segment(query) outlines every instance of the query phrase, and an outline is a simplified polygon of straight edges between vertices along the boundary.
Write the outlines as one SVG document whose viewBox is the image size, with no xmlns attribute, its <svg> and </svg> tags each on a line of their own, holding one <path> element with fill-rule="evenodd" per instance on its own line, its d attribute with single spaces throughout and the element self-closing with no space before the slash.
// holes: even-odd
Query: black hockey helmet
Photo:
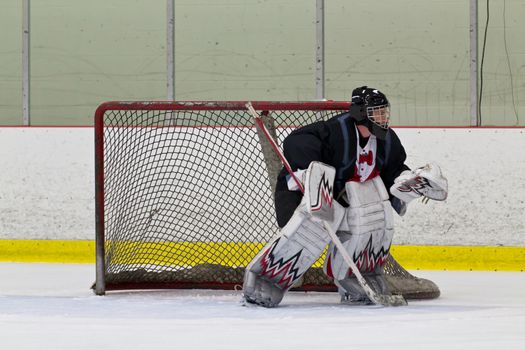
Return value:
<svg viewBox="0 0 525 350">
<path fill-rule="evenodd" d="M 356 122 L 356 124 L 365 125 L 370 131 L 374 135 L 380 139 L 385 139 L 388 130 L 390 117 L 390 105 L 388 100 L 383 93 L 376 89 L 363 86 L 353 90 L 352 95 L 352 99 L 350 109 L 350 115 Z"/>
</svg>

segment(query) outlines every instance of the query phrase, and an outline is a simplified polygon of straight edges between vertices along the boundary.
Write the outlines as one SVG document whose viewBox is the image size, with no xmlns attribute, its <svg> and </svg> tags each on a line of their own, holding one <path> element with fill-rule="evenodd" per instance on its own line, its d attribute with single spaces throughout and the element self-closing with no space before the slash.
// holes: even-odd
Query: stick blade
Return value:
<svg viewBox="0 0 525 350">
<path fill-rule="evenodd" d="M 377 300 L 376 300 L 378 304 L 382 304 L 381 305 L 390 307 L 391 306 L 395 307 L 396 306 L 404 306 L 408 305 L 408 304 L 405 298 L 401 295 L 376 295 Z M 373 298 L 372 301 L 374 301 Z"/>
<path fill-rule="evenodd" d="M 407 300 L 402 295 L 394 294 L 381 294 L 374 290 L 373 290 L 359 272 L 359 277 L 356 273 L 356 276 L 369 299 L 375 304 L 389 307 L 392 306 L 404 306 L 408 305 Z"/>
</svg>

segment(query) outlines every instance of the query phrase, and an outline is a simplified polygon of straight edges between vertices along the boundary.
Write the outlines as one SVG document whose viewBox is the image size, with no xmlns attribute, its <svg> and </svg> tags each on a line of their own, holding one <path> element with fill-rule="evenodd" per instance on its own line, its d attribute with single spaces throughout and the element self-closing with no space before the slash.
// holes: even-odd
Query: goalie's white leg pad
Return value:
<svg viewBox="0 0 525 350">
<path fill-rule="evenodd" d="M 329 236 L 325 230 L 321 222 L 313 220 L 311 217 L 301 210 L 296 211 L 286 226 L 282 228 L 281 234 L 269 243 L 248 265 L 247 270 L 252 272 L 258 275 L 265 280 L 273 282 L 278 288 L 287 291 L 318 258 L 330 240 Z"/>
<path fill-rule="evenodd" d="M 374 271 L 376 267 L 380 267 L 384 265 L 389 254 L 393 235 L 393 230 L 387 231 L 380 231 L 359 235 L 353 235 L 347 232 L 340 231 L 337 233 L 343 245 L 352 258 L 358 269 L 363 273 Z M 324 265 L 324 270 L 327 275 L 335 280 L 342 280 L 352 275 L 352 272 L 347 265 L 342 256 L 338 251 L 333 244 L 330 243 Z"/>
<path fill-rule="evenodd" d="M 358 182 L 350 181 L 345 184 L 345 189 L 349 204 L 351 208 L 363 207 L 370 204 L 374 204 L 379 202 L 389 200 L 389 195 L 381 178 L 377 176 L 365 182 Z"/>
<path fill-rule="evenodd" d="M 281 235 L 272 241 L 251 261 L 246 270 L 243 287 L 243 295 L 248 302 L 257 304 L 267 307 L 273 307 L 279 304 L 285 292 L 292 287 L 320 256 L 330 239 L 320 222 L 316 222 L 301 211 L 296 211 L 288 223 L 281 231 Z"/>
<path fill-rule="evenodd" d="M 244 298 L 248 302 L 268 307 L 273 307 L 279 304 L 285 292 L 293 286 L 319 257 L 330 240 L 322 222 L 311 217 L 306 211 L 304 206 L 300 206 L 296 211 L 286 226 L 282 228 L 281 234 L 265 246 L 261 251 L 250 263 L 246 269 L 243 287 Z M 345 212 L 341 206 L 334 217 L 341 221 Z"/>
<path fill-rule="evenodd" d="M 381 179 L 377 177 L 364 183 L 352 182 L 347 183 L 346 189 L 350 205 L 345 212 L 345 217 L 342 222 L 337 233 L 343 245 L 361 272 L 365 273 L 375 271 L 376 267 L 381 267 L 387 259 L 389 253 L 394 231 L 393 224 L 393 211 L 386 190 Z M 343 280 L 353 274 L 333 244 L 330 244 L 324 266 L 325 273 L 336 280 Z"/>
<path fill-rule="evenodd" d="M 289 290 L 313 264 L 319 257 L 328 243 L 331 239 L 325 228 L 325 222 L 332 227 L 335 232 L 346 214 L 344 208 L 332 199 L 332 186 L 335 169 L 318 162 L 312 162 L 307 171 L 305 187 L 307 191 L 300 204 L 289 221 L 281 230 L 280 235 L 267 244 L 251 262 L 246 268 L 243 290 L 245 299 L 249 302 L 269 307 L 276 306 L 280 302 L 285 291 Z"/>
<path fill-rule="evenodd" d="M 325 164 L 320 162 L 315 161 L 310 163 L 309 167 L 306 173 L 305 180 L 304 198 L 307 211 L 313 216 L 321 220 L 324 220 L 329 222 L 334 220 L 335 209 L 336 202 L 333 198 L 333 185 L 336 171 L 334 167 Z"/>
</svg>

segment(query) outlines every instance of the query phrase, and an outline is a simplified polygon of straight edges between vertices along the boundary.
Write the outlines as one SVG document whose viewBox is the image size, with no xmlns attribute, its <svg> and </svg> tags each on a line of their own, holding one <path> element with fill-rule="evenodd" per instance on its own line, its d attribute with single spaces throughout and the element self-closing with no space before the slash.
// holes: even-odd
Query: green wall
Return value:
<svg viewBox="0 0 525 350">
<path fill-rule="evenodd" d="M 366 84 L 383 90 L 392 101 L 393 125 L 470 125 L 469 0 L 377 0 L 373 1 L 341 0 L 325 0 L 326 98 L 346 101 L 354 87 Z M 166 0 L 31 0 L 31 125 L 92 125 L 93 113 L 99 103 L 109 100 L 163 100 L 167 98 L 166 27 Z M 310 100 L 315 98 L 315 73 L 316 17 L 315 0 L 175 0 L 175 40 L 176 100 Z M 525 30 L 525 1 L 517 0 L 490 1 L 490 17 L 485 54 L 482 110 L 483 125 L 524 125 L 525 41 L 520 37 Z M 0 14 L 0 125 L 22 125 L 22 2 L 18 0 L 0 0 L 2 7 Z M 480 60 L 486 17 L 486 1 L 479 1 Z"/>
<path fill-rule="evenodd" d="M 315 22 L 315 1 L 250 0 L 240 1 L 186 1 L 176 1 L 176 98 L 184 100 L 244 100 L 248 99 L 261 100 L 311 100 L 315 95 L 314 74 Z"/>
<path fill-rule="evenodd" d="M 469 63 L 469 1 L 427 1 L 415 0 L 393 1 L 342 1 L 327 1 L 327 94 L 337 99 L 349 98 L 354 85 L 367 84 L 378 87 L 385 92 L 392 102 L 393 125 L 470 125 L 469 100 L 470 96 L 469 87 L 470 72 Z"/>
<path fill-rule="evenodd" d="M 18 0 L 0 0 L 1 9 L 0 14 L 0 123 L 5 125 L 22 124 L 23 117 L 22 104 L 22 43 L 21 39 L 22 35 L 22 1 Z"/>
<path fill-rule="evenodd" d="M 31 70 L 32 74 L 31 95 L 31 118 L 33 124 L 79 124 L 90 125 L 97 105 L 107 100 L 165 99 L 166 76 L 165 71 L 166 62 L 165 53 L 166 24 L 165 5 L 160 6 L 162 1 L 130 0 L 46 0 L 31 2 Z"/>
<path fill-rule="evenodd" d="M 489 2 L 489 21 L 484 68 L 484 82 L 482 104 L 482 123 L 486 125 L 525 125 L 525 41 L 524 37 L 525 31 L 525 0 L 494 0 Z M 481 1 L 479 6 L 480 38 L 482 38 L 486 20 L 486 1 Z M 482 44 L 480 41 L 480 53 Z"/>
</svg>

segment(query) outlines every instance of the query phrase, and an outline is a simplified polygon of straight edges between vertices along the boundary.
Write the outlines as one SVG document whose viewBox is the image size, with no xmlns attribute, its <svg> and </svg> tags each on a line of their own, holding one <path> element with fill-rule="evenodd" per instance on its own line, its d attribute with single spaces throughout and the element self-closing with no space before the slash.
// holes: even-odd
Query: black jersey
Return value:
<svg viewBox="0 0 525 350">
<path fill-rule="evenodd" d="M 336 171 L 334 186 L 334 196 L 338 201 L 345 188 L 345 183 L 353 178 L 357 156 L 357 145 L 359 138 L 356 133 L 356 126 L 354 120 L 349 113 L 343 113 L 328 120 L 314 123 L 294 130 L 284 141 L 283 146 L 284 154 L 294 171 L 298 169 L 307 169 L 311 161 L 319 161 L 334 167 Z M 406 159 L 406 153 L 397 135 L 393 130 L 389 128 L 385 140 L 377 139 L 377 148 L 375 158 L 376 168 L 387 189 L 392 186 L 396 177 L 403 171 L 409 169 L 404 163 Z M 289 191 L 287 185 L 288 173 L 284 167 L 278 175 L 275 197 L 275 201 L 277 220 L 280 227 L 286 224 L 301 201 L 302 195 L 299 191 Z"/>
</svg>

